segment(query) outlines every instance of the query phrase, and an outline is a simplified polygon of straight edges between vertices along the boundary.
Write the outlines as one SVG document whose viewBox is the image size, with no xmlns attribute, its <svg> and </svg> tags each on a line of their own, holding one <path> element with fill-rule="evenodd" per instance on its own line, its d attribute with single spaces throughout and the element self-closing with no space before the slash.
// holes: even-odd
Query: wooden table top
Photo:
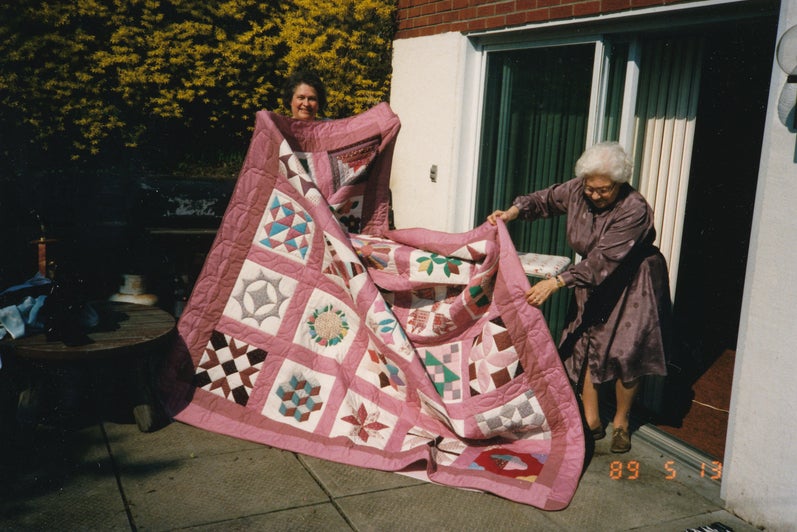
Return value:
<svg viewBox="0 0 797 532">
<path fill-rule="evenodd" d="M 44 361 L 62 361 L 113 358 L 134 354 L 146 354 L 146 347 L 154 347 L 157 343 L 166 339 L 174 329 L 175 319 L 171 314 L 157 307 L 121 302 L 102 301 L 90 303 L 100 316 L 100 324 L 93 329 L 87 331 L 88 342 L 82 345 L 69 346 L 58 340 L 48 341 L 45 334 L 41 333 L 9 341 L 0 341 L 0 351 L 22 358 Z"/>
</svg>

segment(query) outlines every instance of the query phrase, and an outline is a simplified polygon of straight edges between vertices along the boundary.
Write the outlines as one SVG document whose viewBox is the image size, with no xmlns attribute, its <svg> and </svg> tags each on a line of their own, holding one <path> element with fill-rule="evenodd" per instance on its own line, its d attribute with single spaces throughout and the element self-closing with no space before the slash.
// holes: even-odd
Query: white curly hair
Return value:
<svg viewBox="0 0 797 532">
<path fill-rule="evenodd" d="M 631 161 L 623 147 L 617 142 L 602 142 L 592 146 L 583 152 L 575 164 L 575 176 L 582 179 L 594 175 L 603 175 L 618 183 L 627 183 L 631 179 L 633 168 Z"/>
</svg>

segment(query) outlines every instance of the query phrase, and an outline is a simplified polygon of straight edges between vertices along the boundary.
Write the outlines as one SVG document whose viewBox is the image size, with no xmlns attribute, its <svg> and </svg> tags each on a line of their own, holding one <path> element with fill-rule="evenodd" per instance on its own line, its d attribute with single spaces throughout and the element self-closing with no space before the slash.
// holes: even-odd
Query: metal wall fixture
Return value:
<svg viewBox="0 0 797 532">
<path fill-rule="evenodd" d="M 778 112 L 781 122 L 792 130 L 797 130 L 797 26 L 794 26 L 789 29 L 781 36 L 777 46 L 777 54 L 776 56 L 779 67 L 787 74 L 787 79 L 781 94 L 778 104 Z"/>
</svg>

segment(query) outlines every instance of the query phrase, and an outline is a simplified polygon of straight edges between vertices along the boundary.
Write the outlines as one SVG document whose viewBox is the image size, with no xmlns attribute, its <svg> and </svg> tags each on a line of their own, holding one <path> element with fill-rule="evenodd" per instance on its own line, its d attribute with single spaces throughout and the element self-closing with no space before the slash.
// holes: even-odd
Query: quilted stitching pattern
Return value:
<svg viewBox="0 0 797 532">
<path fill-rule="evenodd" d="M 430 478 L 436 482 L 484 490 L 545 509 L 560 509 L 570 502 L 582 470 L 584 447 L 580 414 L 548 329 L 538 310 L 522 302 L 528 282 L 505 228 L 485 225 L 464 234 L 447 234 L 418 229 L 387 231 L 389 160 L 399 127 L 397 116 L 385 104 L 346 120 L 301 124 L 273 113 L 259 112 L 250 149 L 214 245 L 178 325 L 181 341 L 172 354 L 162 382 L 167 404 L 175 418 L 200 427 L 323 458 L 389 470 L 400 469 L 422 460 L 430 462 Z"/>
</svg>

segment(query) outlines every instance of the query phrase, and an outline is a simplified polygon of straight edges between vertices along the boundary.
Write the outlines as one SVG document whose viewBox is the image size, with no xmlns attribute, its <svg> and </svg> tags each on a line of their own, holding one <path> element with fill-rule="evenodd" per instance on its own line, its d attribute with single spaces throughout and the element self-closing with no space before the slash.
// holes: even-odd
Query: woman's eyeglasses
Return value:
<svg viewBox="0 0 797 532">
<path fill-rule="evenodd" d="M 609 186 L 594 188 L 584 185 L 584 193 L 589 196 L 591 196 L 596 193 L 600 196 L 605 196 L 609 194 L 615 189 L 616 183 Z"/>
</svg>

